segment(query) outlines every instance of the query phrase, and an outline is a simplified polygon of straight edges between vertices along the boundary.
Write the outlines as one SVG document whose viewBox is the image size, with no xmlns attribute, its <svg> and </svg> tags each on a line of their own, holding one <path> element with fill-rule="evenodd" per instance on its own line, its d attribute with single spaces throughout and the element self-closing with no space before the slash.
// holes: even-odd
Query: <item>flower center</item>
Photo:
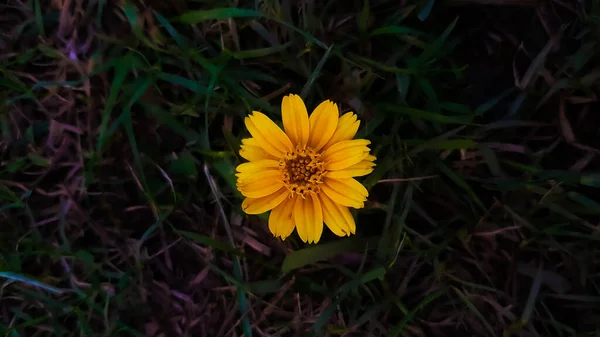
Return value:
<svg viewBox="0 0 600 337">
<path fill-rule="evenodd" d="M 298 146 L 295 150 L 289 151 L 280 162 L 284 185 L 290 192 L 292 197 L 296 195 L 303 197 L 308 193 L 318 193 L 320 190 L 319 184 L 322 184 L 322 178 L 325 172 L 323 168 L 323 163 L 320 159 L 321 154 L 316 152 L 309 148 L 301 148 Z"/>
</svg>

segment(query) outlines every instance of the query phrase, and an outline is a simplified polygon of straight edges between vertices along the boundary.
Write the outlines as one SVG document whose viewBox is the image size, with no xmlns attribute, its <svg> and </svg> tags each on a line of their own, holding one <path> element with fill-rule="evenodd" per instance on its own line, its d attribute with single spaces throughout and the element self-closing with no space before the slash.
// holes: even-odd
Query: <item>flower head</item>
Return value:
<svg viewBox="0 0 600 337">
<path fill-rule="evenodd" d="M 245 198 L 241 206 L 247 214 L 258 214 L 270 211 L 269 228 L 273 235 L 284 240 L 296 229 L 303 242 L 315 243 L 319 241 L 323 230 L 323 222 L 335 235 L 344 236 L 355 233 L 356 225 L 348 207 L 363 208 L 368 194 L 366 188 L 353 177 L 366 175 L 373 171 L 375 158 L 368 147 L 370 141 L 363 139 L 353 139 L 360 124 L 355 113 L 349 112 L 340 117 L 337 105 L 327 100 L 318 105 L 309 117 L 303 100 L 297 95 L 287 95 L 282 102 L 282 118 L 285 132 L 264 114 L 256 111 L 244 119 L 246 126 L 252 137 L 242 140 L 240 155 L 249 161 L 236 167 L 237 187 Z"/>
</svg>

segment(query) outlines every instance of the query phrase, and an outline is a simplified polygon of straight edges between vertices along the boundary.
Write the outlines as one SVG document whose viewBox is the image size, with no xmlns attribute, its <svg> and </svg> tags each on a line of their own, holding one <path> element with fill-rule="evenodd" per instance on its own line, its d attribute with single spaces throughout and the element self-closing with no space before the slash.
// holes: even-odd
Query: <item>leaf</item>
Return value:
<svg viewBox="0 0 600 337">
<path fill-rule="evenodd" d="M 477 148 L 478 143 L 470 139 L 447 139 L 445 140 L 438 140 L 424 143 L 421 147 L 424 149 L 453 150 Z"/>
<path fill-rule="evenodd" d="M 107 141 L 107 137 L 106 132 L 113 108 L 116 103 L 118 95 L 127 75 L 132 67 L 133 59 L 129 53 L 128 55 L 120 59 L 120 61 L 115 66 L 115 73 L 114 78 L 110 87 L 110 92 L 106 102 L 104 111 L 102 115 L 101 123 L 99 133 L 99 137 L 97 145 L 97 151 L 101 152 L 103 147 Z"/>
<path fill-rule="evenodd" d="M 370 36 L 389 35 L 408 35 L 419 36 L 426 35 L 422 32 L 408 27 L 400 26 L 386 26 L 373 30 L 370 34 Z"/>
<path fill-rule="evenodd" d="M 166 81 L 173 84 L 181 86 L 199 94 L 206 94 L 207 90 L 206 87 L 207 83 L 200 83 L 181 76 L 162 72 L 158 76 L 159 79 Z"/>
<path fill-rule="evenodd" d="M 376 247 L 379 238 L 363 238 L 354 237 L 337 240 L 335 242 L 320 244 L 299 250 L 293 252 L 284 259 L 280 270 L 285 273 L 303 266 L 314 263 L 321 260 L 325 260 L 345 252 L 361 251 L 365 249 L 372 249 Z"/>
<path fill-rule="evenodd" d="M 365 273 L 360 275 L 349 282 L 340 287 L 336 292 L 341 295 L 346 293 L 354 289 L 358 289 L 360 286 L 375 280 L 384 280 L 386 273 L 386 269 L 381 266 L 377 266 Z"/>
<path fill-rule="evenodd" d="M 402 74 L 398 73 L 397 75 L 396 73 L 396 83 L 397 89 L 401 96 L 403 101 L 406 102 L 406 97 L 408 93 L 411 82 L 411 77 L 407 74 Z"/>
<path fill-rule="evenodd" d="M 390 151 L 386 155 L 386 156 L 382 158 L 378 158 L 376 162 L 377 165 L 372 173 L 368 175 L 366 179 L 363 181 L 363 185 L 369 190 L 374 186 L 396 165 L 398 156 L 394 153 Z"/>
<path fill-rule="evenodd" d="M 418 14 L 418 18 L 422 21 L 425 21 L 429 15 L 435 3 L 435 0 L 428 0 L 428 2 L 426 3 Z"/>
<path fill-rule="evenodd" d="M 194 157 L 189 151 L 184 151 L 179 154 L 177 158 L 170 160 L 168 172 L 173 175 L 187 179 L 194 179 L 198 177 L 198 169 L 197 169 Z"/>
<path fill-rule="evenodd" d="M 63 292 L 62 290 L 57 288 L 35 280 L 26 276 L 25 276 L 10 272 L 0 272 L 0 277 L 6 278 L 15 281 L 21 282 L 37 287 L 41 288 L 56 294 L 62 294 Z"/>
<path fill-rule="evenodd" d="M 438 104 L 438 105 L 440 109 L 459 114 L 464 115 L 472 115 L 473 113 L 471 109 L 466 105 L 458 103 L 450 102 L 443 102 Z"/>
<path fill-rule="evenodd" d="M 430 294 L 421 301 L 415 308 L 408 312 L 407 313 L 403 306 L 399 306 L 401 311 L 406 312 L 401 322 L 389 331 L 388 336 L 391 337 L 395 337 L 401 334 L 409 322 L 413 320 L 415 314 L 427 306 L 427 305 L 446 293 L 445 289 L 440 290 Z"/>
<path fill-rule="evenodd" d="M 249 291 L 258 294 L 266 294 L 275 293 L 279 292 L 282 286 L 282 283 L 280 279 L 275 280 L 263 280 L 245 284 L 247 285 Z"/>
<path fill-rule="evenodd" d="M 571 285 L 569 281 L 562 276 L 554 272 L 547 270 L 542 270 L 541 267 L 539 269 L 529 264 L 519 263 L 517 266 L 517 273 L 528 276 L 534 279 L 534 283 L 539 282 L 546 285 L 555 292 L 559 294 L 563 294 L 571 289 Z M 532 287 L 533 290 L 533 284 Z"/>
<path fill-rule="evenodd" d="M 580 181 L 581 184 L 587 186 L 596 187 L 600 187 L 600 174 L 596 173 L 597 174 L 589 174 L 581 176 Z"/>
<path fill-rule="evenodd" d="M 417 66 L 420 66 L 425 64 L 435 57 L 435 56 L 444 45 L 446 40 L 456 25 L 459 18 L 456 18 L 445 30 L 443 33 L 430 44 L 425 47 L 422 53 L 415 61 Z M 429 0 L 433 2 L 435 0 Z"/>
<path fill-rule="evenodd" d="M 511 88 L 506 90 L 502 93 L 492 98 L 480 105 L 476 108 L 475 109 L 474 113 L 478 116 L 482 115 L 490 110 L 495 106 L 502 100 L 507 97 L 513 92 L 514 92 L 514 88 Z"/>
<path fill-rule="evenodd" d="M 178 233 L 206 246 L 229 253 L 238 253 L 238 251 L 227 244 L 217 241 L 210 237 L 192 232 L 186 231 L 177 230 L 177 234 Z"/>
<path fill-rule="evenodd" d="M 483 203 L 467 182 L 455 173 L 445 164 L 440 160 L 438 160 L 438 168 L 458 186 L 466 192 L 475 202 L 480 208 L 484 213 L 487 209 Z"/>
<path fill-rule="evenodd" d="M 210 10 L 204 10 L 190 11 L 180 16 L 177 20 L 180 22 L 190 24 L 195 24 L 199 23 L 203 21 L 233 18 L 258 18 L 263 17 L 262 13 L 252 10 L 236 8 L 218 8 Z"/>
<path fill-rule="evenodd" d="M 599 212 L 600 212 L 600 204 L 597 202 L 579 193 L 571 191 L 570 190 L 567 194 L 569 198 L 570 199 L 589 209 Z"/>
<path fill-rule="evenodd" d="M 9 189 L 6 185 L 2 184 L 1 186 L 0 184 L 0 200 L 4 200 L 7 201 L 20 203 L 22 201 L 21 200 L 13 191 Z"/>
<path fill-rule="evenodd" d="M 165 28 L 179 46 L 180 48 L 184 48 L 185 46 L 185 40 L 164 17 L 154 10 L 153 13 L 156 17 L 157 19 Z"/>
<path fill-rule="evenodd" d="M 492 174 L 497 177 L 504 177 L 506 176 L 499 164 L 499 161 L 495 151 L 494 151 L 489 147 L 484 144 L 479 144 L 478 148 Z"/>
<path fill-rule="evenodd" d="M 64 56 L 61 52 L 56 49 L 47 46 L 42 44 L 38 46 L 38 49 L 46 56 L 50 58 L 57 59 L 62 59 L 65 57 Z"/>
<path fill-rule="evenodd" d="M 246 292 L 245 288 L 241 285 L 244 280 L 244 274 L 243 274 L 240 260 L 238 256 L 234 254 L 233 259 L 233 272 L 235 279 L 241 284 L 237 288 L 237 293 L 239 308 L 241 316 L 242 326 L 245 336 L 252 337 L 252 332 L 248 316 Z M 210 187 L 212 195 L 215 201 L 219 211 L 219 215 L 226 231 L 231 249 L 236 249 L 232 230 L 229 221 L 229 219 L 225 212 L 221 199 L 221 193 L 216 183 L 209 170 L 209 166 L 205 163 L 203 169 L 207 182 Z"/>
<path fill-rule="evenodd" d="M 219 159 L 210 162 L 211 167 L 216 170 L 219 175 L 224 179 L 229 187 L 234 191 L 236 191 L 236 195 L 238 193 L 235 175 L 235 168 L 232 162 L 229 158 L 217 158 Z"/>
<path fill-rule="evenodd" d="M 399 184 L 395 183 L 393 186 L 392 192 L 390 198 L 387 203 L 386 217 L 380 240 L 377 249 L 376 256 L 379 261 L 384 261 L 389 255 L 390 247 L 391 243 L 390 236 L 390 228 L 392 223 L 394 210 L 399 192 Z M 405 195 L 409 193 L 412 194 L 412 188 L 408 187 L 410 188 Z"/>
<path fill-rule="evenodd" d="M 525 304 L 521 318 L 521 322 L 529 322 L 535 306 L 536 300 L 538 296 L 541 286 L 543 278 L 542 271 L 542 265 L 540 264 L 535 273 L 533 281 L 530 290 L 529 295 Z"/>
<path fill-rule="evenodd" d="M 458 288 L 452 286 L 451 288 L 458 294 L 460 298 L 467 307 L 476 315 L 487 330 L 488 330 L 489 336 L 493 336 L 495 335 L 494 330 L 489 323 L 473 303 L 469 300 L 468 296 L 467 296 L 461 292 Z"/>
<path fill-rule="evenodd" d="M 398 74 L 414 74 L 416 70 L 405 68 L 399 68 L 395 66 L 391 66 L 381 62 L 375 61 L 366 57 L 359 56 L 355 55 L 351 55 L 350 57 L 357 62 L 361 62 L 365 64 L 386 72 Z"/>
<path fill-rule="evenodd" d="M 384 103 L 375 105 L 380 109 L 407 115 L 414 118 L 418 119 L 447 124 L 466 124 L 471 125 L 470 118 L 457 118 L 413 108 L 408 107 L 400 105 L 395 105 Z"/>
<path fill-rule="evenodd" d="M 558 43 L 560 34 L 557 35 L 548 40 L 548 41 L 544 47 L 533 60 L 529 67 L 521 79 L 515 78 L 516 82 L 515 86 L 524 91 L 530 84 L 533 85 L 532 80 L 534 77 L 544 65 L 547 57 L 550 52 L 556 43 Z M 513 68 L 514 66 L 515 59 L 513 59 Z"/>
<path fill-rule="evenodd" d="M 235 59 L 241 60 L 248 59 L 257 58 L 267 56 L 273 54 L 277 54 L 282 52 L 288 48 L 292 45 L 291 41 L 282 45 L 272 46 L 274 47 L 261 48 L 246 50 L 231 52 L 227 53 Z"/>
<path fill-rule="evenodd" d="M 326 51 L 324 55 L 319 62 L 310 76 L 303 88 L 300 95 L 304 100 L 312 88 L 313 84 L 319 75 L 321 71 L 322 68 L 329 57 L 330 54 L 333 49 L 334 45 L 331 45 Z"/>
<path fill-rule="evenodd" d="M 423 93 L 425 94 L 427 103 L 430 108 L 436 111 L 438 111 L 439 108 L 438 103 L 438 98 L 436 93 L 430 81 L 421 77 L 417 77 L 416 85 L 420 88 Z"/>
<path fill-rule="evenodd" d="M 360 13 L 357 18 L 357 24 L 361 35 L 365 33 L 367 29 L 369 20 L 370 12 L 369 0 L 363 0 L 363 7 Z"/>
<path fill-rule="evenodd" d="M 163 110 L 157 105 L 145 103 L 140 101 L 140 105 L 142 105 L 144 111 L 149 115 L 155 118 L 161 124 L 169 128 L 176 133 L 183 137 L 189 142 L 199 141 L 202 137 L 199 133 L 191 129 L 186 127 L 178 121 L 169 113 Z"/>
<path fill-rule="evenodd" d="M 40 5 L 40 0 L 36 0 L 34 1 L 35 15 L 35 19 L 36 25 L 42 36 L 46 35 L 45 34 L 44 25 L 42 15 L 42 11 Z"/>
</svg>

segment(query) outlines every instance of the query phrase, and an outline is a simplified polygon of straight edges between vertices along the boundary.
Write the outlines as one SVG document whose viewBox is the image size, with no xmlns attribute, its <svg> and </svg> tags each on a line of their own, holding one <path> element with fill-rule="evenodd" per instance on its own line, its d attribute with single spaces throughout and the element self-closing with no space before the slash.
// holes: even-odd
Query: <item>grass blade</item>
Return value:
<svg viewBox="0 0 600 337">
<path fill-rule="evenodd" d="M 334 242 L 321 244 L 295 251 L 288 255 L 284 260 L 281 267 L 281 271 L 285 273 L 309 264 L 328 259 L 341 253 L 348 252 L 361 251 L 365 249 L 372 249 L 377 246 L 378 238 L 363 238 L 353 237 L 338 240 Z"/>
<path fill-rule="evenodd" d="M 325 63 L 329 57 L 334 46 L 332 44 L 326 51 L 324 55 L 321 59 L 317 65 L 306 83 L 303 88 L 300 96 L 304 99 L 305 99 L 312 88 L 312 87 L 314 83 L 318 77 Z"/>
<path fill-rule="evenodd" d="M 57 288 L 35 280 L 29 277 L 14 273 L 10 272 L 0 272 L 0 277 L 19 282 L 25 283 L 35 287 L 41 288 L 55 294 L 62 294 L 63 290 Z"/>
</svg>

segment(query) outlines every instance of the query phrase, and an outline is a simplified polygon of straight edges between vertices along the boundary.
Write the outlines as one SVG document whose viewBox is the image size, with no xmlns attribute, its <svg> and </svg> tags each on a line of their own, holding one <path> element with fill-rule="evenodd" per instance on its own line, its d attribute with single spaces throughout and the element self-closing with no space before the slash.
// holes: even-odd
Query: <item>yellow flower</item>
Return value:
<svg viewBox="0 0 600 337">
<path fill-rule="evenodd" d="M 344 236 L 355 233 L 356 225 L 348 207 L 363 208 L 368 194 L 366 188 L 352 177 L 363 176 L 373 171 L 375 158 L 368 147 L 370 141 L 363 139 L 353 139 L 360 124 L 355 113 L 349 112 L 340 117 L 337 105 L 329 100 L 322 102 L 309 117 L 303 100 L 297 95 L 289 95 L 282 99 L 282 118 L 285 132 L 264 114 L 256 111 L 244 120 L 252 138 L 242 139 L 240 155 L 249 161 L 236 167 L 237 187 L 245 198 L 241 206 L 247 214 L 259 214 L 272 210 L 268 220 L 269 228 L 273 235 L 284 240 L 296 229 L 303 242 L 315 243 L 319 241 L 323 230 L 323 221 L 335 235 Z"/>
</svg>

